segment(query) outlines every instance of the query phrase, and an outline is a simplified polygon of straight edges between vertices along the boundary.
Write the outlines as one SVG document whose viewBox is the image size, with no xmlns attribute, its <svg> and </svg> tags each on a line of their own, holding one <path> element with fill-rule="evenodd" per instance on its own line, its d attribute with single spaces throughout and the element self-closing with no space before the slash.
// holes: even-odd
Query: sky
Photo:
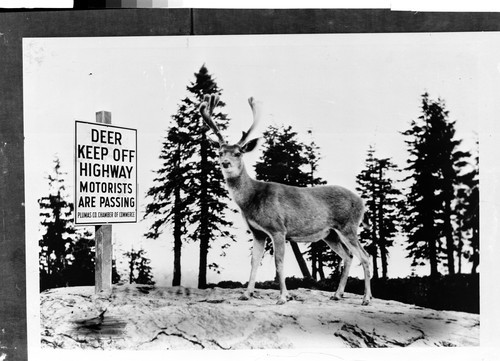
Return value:
<svg viewBox="0 0 500 361">
<path fill-rule="evenodd" d="M 456 120 L 457 138 L 464 139 L 463 149 L 472 150 L 477 137 L 488 143 L 491 129 L 495 129 L 500 107 L 497 100 L 500 88 L 500 35 L 495 33 L 424 33 L 420 34 L 360 34 L 167 37 L 59 38 L 26 38 L 23 43 L 27 259 L 28 274 L 37 274 L 37 245 L 41 232 L 37 199 L 48 193 L 46 176 L 53 170 L 53 160 L 57 155 L 67 176 L 68 198 L 73 201 L 74 133 L 75 120 L 94 122 L 96 111 L 111 111 L 113 125 L 137 129 L 138 145 L 139 220 L 148 201 L 143 196 L 153 184 L 154 172 L 160 165 L 158 157 L 165 132 L 180 100 L 187 95 L 186 86 L 195 79 L 194 75 L 204 63 L 222 90 L 222 98 L 227 105 L 224 110 L 231 119 L 227 134 L 229 141 L 236 141 L 253 120 L 246 98 L 253 96 L 262 102 L 264 117 L 254 133 L 257 137 L 269 125 L 290 125 L 307 141 L 306 131 L 311 129 L 322 154 L 318 175 L 328 182 L 355 189 L 355 176 L 362 170 L 369 145 L 374 145 L 380 157 L 391 157 L 400 168 L 405 166 L 407 151 L 401 134 L 420 113 L 421 95 L 427 91 L 432 99 L 443 98 L 452 120 Z M 146 220 L 133 224 L 113 225 L 114 252 L 118 258 L 132 247 L 145 249 L 151 259 L 155 280 L 158 285 L 170 285 L 173 267 L 173 242 L 168 230 L 157 240 L 144 239 L 150 223 Z M 227 280 L 247 281 L 250 269 L 250 244 L 240 215 L 235 215 L 234 222 L 239 241 L 230 247 L 225 258 L 219 259 L 221 241 L 214 243 L 208 262 L 218 261 L 223 267 L 220 274 L 208 271 L 208 282 Z M 188 244 L 183 249 L 182 268 L 184 286 L 196 286 L 198 270 L 198 244 Z M 410 274 L 411 268 L 402 245 L 397 244 L 391 251 L 389 277 L 403 277 Z M 257 280 L 268 280 L 274 278 L 274 260 L 265 255 Z M 286 276 L 301 275 L 289 247 L 285 262 Z M 256 150 L 244 159 L 250 174 L 262 150 Z M 362 277 L 362 268 L 354 262 L 351 276 Z"/>
</svg>

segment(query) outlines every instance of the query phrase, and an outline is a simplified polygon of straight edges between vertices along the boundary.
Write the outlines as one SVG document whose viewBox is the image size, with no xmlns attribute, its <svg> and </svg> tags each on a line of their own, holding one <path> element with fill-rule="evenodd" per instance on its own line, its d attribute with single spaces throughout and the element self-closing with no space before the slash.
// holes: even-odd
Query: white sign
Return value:
<svg viewBox="0 0 500 361">
<path fill-rule="evenodd" d="M 137 222 L 137 130 L 119 127 L 101 123 L 92 123 L 75 121 L 75 224 L 87 225 Z"/>
</svg>

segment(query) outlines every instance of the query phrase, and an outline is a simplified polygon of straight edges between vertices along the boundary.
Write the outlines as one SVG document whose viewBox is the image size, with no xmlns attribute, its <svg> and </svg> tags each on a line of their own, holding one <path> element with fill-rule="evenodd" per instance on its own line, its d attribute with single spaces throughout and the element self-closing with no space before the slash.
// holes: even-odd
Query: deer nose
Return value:
<svg viewBox="0 0 500 361">
<path fill-rule="evenodd" d="M 230 164 L 230 162 L 228 161 L 223 161 L 222 163 L 222 167 L 226 169 L 229 168 Z"/>
</svg>

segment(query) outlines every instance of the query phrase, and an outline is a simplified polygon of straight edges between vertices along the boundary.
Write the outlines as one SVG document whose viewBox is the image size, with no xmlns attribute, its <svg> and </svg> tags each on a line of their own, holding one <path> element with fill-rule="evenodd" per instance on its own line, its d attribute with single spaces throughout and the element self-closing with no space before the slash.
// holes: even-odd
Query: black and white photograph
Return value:
<svg viewBox="0 0 500 361">
<path fill-rule="evenodd" d="M 498 205 L 491 188 L 491 175 L 496 173 L 492 144 L 498 137 L 500 78 L 500 32 L 371 32 L 349 33 L 111 36 L 23 36 L 22 41 L 22 107 L 27 340 L 29 359 L 111 357 L 160 359 L 177 356 L 223 359 L 231 357 L 277 359 L 301 352 L 319 360 L 435 356 L 463 359 L 496 337 L 488 332 L 492 322 L 484 296 L 495 241 L 490 235 Z"/>
<path fill-rule="evenodd" d="M 325 347 L 479 346 L 479 132 L 477 119 L 495 119 L 494 107 L 483 109 L 480 103 L 499 86 L 490 77 L 488 60 L 500 56 L 498 48 L 480 40 L 476 34 L 367 34 L 359 35 L 320 35 L 43 39 L 33 38 L 24 40 L 27 234 L 30 275 L 39 270 L 41 347 L 151 350 L 156 349 L 231 349 Z M 98 228 L 74 223 L 84 221 L 109 227 L 110 256 L 108 289 L 93 288 Z M 137 204 L 137 222 L 117 225 L 106 217 L 128 206 L 128 199 Z M 126 144 L 122 128 L 91 125 L 104 110 L 113 125 L 137 130 L 137 147 Z M 75 122 L 84 122 L 90 138 L 75 146 Z M 137 181 L 131 176 L 130 147 L 137 158 Z"/>
</svg>

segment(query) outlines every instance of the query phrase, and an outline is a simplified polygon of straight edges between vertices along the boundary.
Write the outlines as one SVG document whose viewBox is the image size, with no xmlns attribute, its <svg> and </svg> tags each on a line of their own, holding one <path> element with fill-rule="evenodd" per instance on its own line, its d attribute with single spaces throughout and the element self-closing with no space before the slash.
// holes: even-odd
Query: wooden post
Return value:
<svg viewBox="0 0 500 361">
<path fill-rule="evenodd" d="M 112 294 L 112 225 L 101 225 L 95 227 L 95 294 L 101 293 Z M 111 113 L 106 111 L 100 111 L 96 113 L 96 122 L 107 124 L 111 124 Z"/>
</svg>

